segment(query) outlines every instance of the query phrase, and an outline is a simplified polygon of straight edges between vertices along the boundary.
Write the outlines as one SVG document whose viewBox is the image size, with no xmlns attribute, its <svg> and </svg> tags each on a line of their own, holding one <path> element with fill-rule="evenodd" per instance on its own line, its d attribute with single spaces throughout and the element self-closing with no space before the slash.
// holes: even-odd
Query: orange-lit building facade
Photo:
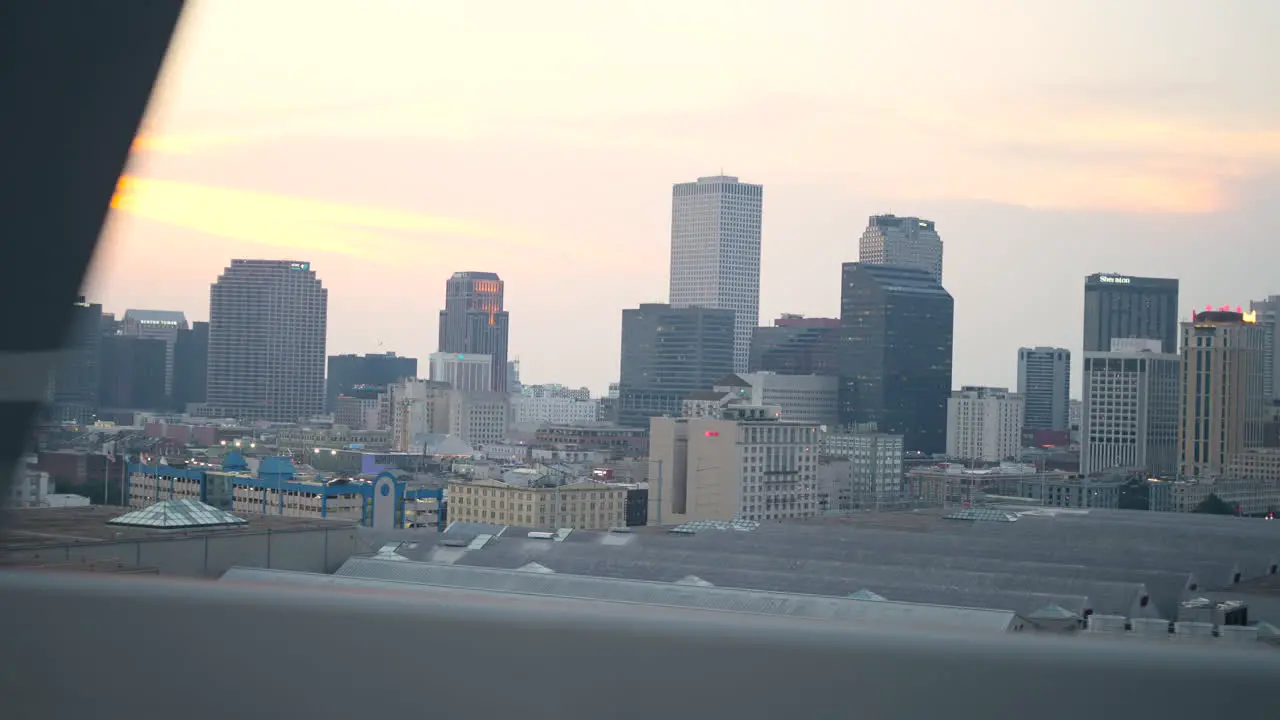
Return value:
<svg viewBox="0 0 1280 720">
<path fill-rule="evenodd" d="M 499 392 L 507 391 L 508 332 L 508 315 L 503 306 L 504 284 L 497 274 L 490 272 L 466 271 L 454 273 L 447 282 L 445 306 L 440 315 L 438 352 L 445 353 L 489 355 L 492 359 L 492 390 Z"/>
</svg>

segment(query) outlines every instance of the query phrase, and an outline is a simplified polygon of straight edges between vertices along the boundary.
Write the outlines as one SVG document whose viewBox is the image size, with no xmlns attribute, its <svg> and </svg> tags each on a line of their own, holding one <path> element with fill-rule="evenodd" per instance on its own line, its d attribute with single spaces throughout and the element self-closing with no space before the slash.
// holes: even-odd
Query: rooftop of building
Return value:
<svg viewBox="0 0 1280 720">
<path fill-rule="evenodd" d="M 153 323 L 162 324 L 170 324 L 185 327 L 187 323 L 185 315 L 182 311 L 137 309 L 127 309 L 122 318 L 126 321 L 134 321 L 145 324 Z"/>
<path fill-rule="evenodd" d="M 893 214 L 874 215 L 869 217 L 869 224 L 873 226 L 888 227 L 894 227 L 906 224 L 917 224 L 917 226 L 932 229 L 934 228 L 934 222 L 913 216 L 897 216 Z"/>
<path fill-rule="evenodd" d="M 1005 461 L 995 465 L 980 467 L 973 467 L 961 462 L 943 462 L 918 465 L 910 469 L 908 473 L 919 474 L 942 474 L 960 476 L 999 475 L 1037 475 L 1046 474 L 1067 476 L 1072 474 L 1061 470 L 1053 469 L 1041 470 L 1035 464 Z"/>
<path fill-rule="evenodd" d="M 242 524 L 170 529 L 113 525 L 107 523 L 136 509 L 113 506 L 90 506 L 63 508 L 41 508 L 0 511 L 0 551 L 33 550 L 43 547 L 148 539 L 160 539 L 234 533 L 277 532 L 294 532 L 354 524 L 349 521 L 298 518 L 273 515 L 239 514 L 246 522 Z"/>
<path fill-rule="evenodd" d="M 728 393 L 727 391 L 705 390 L 690 392 L 684 399 L 690 401 L 718 401 L 723 399 Z"/>
<path fill-rule="evenodd" d="M 609 432 L 638 435 L 647 434 L 647 428 L 623 426 L 608 422 L 599 421 L 568 424 L 542 424 L 536 432 L 574 431 Z"/>
<path fill-rule="evenodd" d="M 351 557 L 334 575 L 283 574 L 235 567 L 223 577 L 232 581 L 269 581 L 391 591 L 430 593 L 446 588 L 489 594 L 535 596 L 664 607 L 701 611 L 741 613 L 792 619 L 863 623 L 891 627 L 951 631 L 1008 632 L 1017 622 L 1015 612 L 929 605 L 881 600 L 866 601 L 868 597 L 827 597 L 794 593 L 716 587 L 695 576 L 686 576 L 670 582 L 560 574 L 534 562 L 515 569 L 452 565 L 440 563 L 404 561 L 402 557 L 382 551 L 372 557 Z"/>
<path fill-rule="evenodd" d="M 861 262 L 846 262 L 843 266 L 845 272 L 853 271 L 867 274 L 886 291 L 900 294 L 945 296 L 950 297 L 948 293 L 929 271 L 913 267 Z"/>
<path fill-rule="evenodd" d="M 672 583 L 691 576 L 716 587 L 843 597 L 864 590 L 894 601 L 1011 611 L 1025 617 L 1053 604 L 1081 616 L 1092 613 L 1175 619 L 1181 601 L 1213 591 L 1229 596 L 1253 594 L 1251 582 L 1268 576 L 1280 553 L 1280 523 L 1220 516 L 1124 511 L 1011 508 L 1000 513 L 1015 516 L 1016 521 L 957 520 L 943 518 L 951 511 L 869 512 L 848 517 L 715 529 L 708 525 L 678 533 L 650 527 L 607 532 L 571 531 L 552 541 L 535 529 L 455 523 L 443 534 L 394 532 L 378 538 L 397 543 L 396 552 L 407 559 L 468 566 L 515 570 L 534 564 L 556 573 Z M 1280 617 L 1257 617 L 1275 624 Z"/>
</svg>

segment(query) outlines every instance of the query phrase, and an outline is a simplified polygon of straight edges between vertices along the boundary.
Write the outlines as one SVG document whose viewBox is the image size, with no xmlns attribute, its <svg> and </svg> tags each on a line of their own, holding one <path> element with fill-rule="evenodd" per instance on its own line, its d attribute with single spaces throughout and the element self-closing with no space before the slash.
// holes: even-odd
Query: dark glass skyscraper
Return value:
<svg viewBox="0 0 1280 720">
<path fill-rule="evenodd" d="M 334 401 L 341 394 L 347 394 L 354 386 L 386 386 L 407 378 L 417 378 L 418 359 L 398 356 L 393 351 L 388 353 L 359 355 L 352 354 L 329 356 L 328 361 L 326 409 L 331 412 L 335 410 Z"/>
<path fill-rule="evenodd" d="M 493 377 L 492 387 L 495 392 L 507 392 L 508 330 L 508 315 L 503 306 L 504 284 L 496 273 L 468 271 L 454 273 L 447 282 L 445 308 L 440 312 L 438 352 L 464 354 L 481 354 L 491 356 Z"/>
<path fill-rule="evenodd" d="M 691 393 L 711 389 L 718 380 L 733 372 L 734 364 L 735 318 L 733 310 L 696 307 L 675 308 L 665 304 L 643 304 L 639 308 L 623 310 L 621 356 L 618 407 L 618 424 L 647 428 L 651 417 L 680 416 L 683 400 Z"/>
<path fill-rule="evenodd" d="M 776 320 L 773 327 L 759 327 L 754 330 L 751 343 L 748 370 L 752 372 L 764 371 L 792 375 L 839 375 L 838 342 L 840 322 L 838 318 L 807 318 L 786 315 Z"/>
<path fill-rule="evenodd" d="M 123 335 L 112 335 L 101 338 L 99 404 L 100 409 L 166 410 L 171 403 L 165 391 L 165 380 L 168 351 L 166 340 Z"/>
<path fill-rule="evenodd" d="M 174 345 L 173 362 L 173 394 L 174 406 L 181 411 L 185 411 L 188 404 L 205 402 L 209 346 L 209 322 L 192 322 L 190 328 L 179 331 Z"/>
<path fill-rule="evenodd" d="M 82 423 L 91 421 L 96 410 L 100 379 L 100 361 L 103 326 L 102 305 L 88 303 L 80 296 L 75 304 L 70 331 L 64 346 L 66 351 L 56 368 L 53 381 L 53 402 L 49 410 L 50 419 L 56 421 L 68 421 Z"/>
<path fill-rule="evenodd" d="M 931 453 L 945 453 L 947 412 L 946 407 L 952 384 L 953 299 L 928 271 L 900 266 L 845 262 L 842 274 L 840 355 L 840 423 L 845 424 L 876 422 L 880 432 L 904 435 L 905 450 Z"/>
<path fill-rule="evenodd" d="M 1088 352 L 1110 352 L 1111 340 L 1117 338 L 1152 339 L 1162 341 L 1162 353 L 1177 353 L 1179 283 L 1177 279 L 1152 278 L 1127 276 L 1110 273 L 1098 273 L 1086 277 L 1084 297 L 1084 334 L 1083 351 Z"/>
</svg>

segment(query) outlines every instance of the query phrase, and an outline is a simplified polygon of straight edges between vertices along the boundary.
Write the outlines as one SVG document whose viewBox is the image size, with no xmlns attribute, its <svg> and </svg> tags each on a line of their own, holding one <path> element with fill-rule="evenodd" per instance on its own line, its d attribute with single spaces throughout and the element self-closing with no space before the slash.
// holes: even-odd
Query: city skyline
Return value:
<svg viewBox="0 0 1280 720">
<path fill-rule="evenodd" d="M 562 384 L 568 386 L 589 387 L 594 397 L 605 397 L 608 393 L 609 385 L 618 383 L 616 370 L 612 378 L 596 384 L 558 375 L 552 370 L 535 382 L 524 384 Z M 778 320 L 785 322 L 790 318 L 792 323 L 816 320 L 826 320 L 837 319 L 841 312 L 838 306 L 828 312 L 807 314 L 783 312 L 771 317 L 761 314 L 757 328 L 772 328 Z M 378 354 L 386 351 L 387 344 L 379 340 L 376 348 L 346 348 L 336 351 L 326 340 L 326 356 Z M 1186 307 L 1178 312 L 1177 323 L 1208 306 L 1217 306 L 1213 303 L 1202 303 L 1194 301 L 1181 300 L 1178 305 Z M 1005 386 L 995 382 L 981 382 L 969 377 L 963 377 L 953 374 L 953 390 L 960 390 L 963 386 L 996 387 Z M 1070 398 L 1076 400 L 1081 399 L 1081 367 L 1073 366 L 1070 370 Z M 104 302 L 99 302 L 95 297 L 89 296 L 85 301 L 102 306 L 103 315 L 115 314 L 118 318 L 134 308 L 115 308 Z M 1011 387 L 1017 387 L 1018 369 L 1019 364 L 1016 360 L 1008 364 L 1008 381 L 1004 384 Z M 203 315 L 184 309 L 151 310 L 148 312 L 170 312 L 181 313 L 190 318 L 208 316 L 208 303 L 206 299 Z M 1087 281 L 1099 275 L 1108 276 L 1142 278 L 1141 274 L 1122 274 L 1111 271 L 1090 273 L 1082 279 Z M 988 365 L 983 368 L 985 378 L 990 378 L 1003 369 L 999 366 L 1004 359 L 994 358 L 995 366 Z M 1266 301 L 1247 299 L 1237 299 L 1224 304 L 1224 306 L 1248 306 Z M 1074 347 L 1064 343 L 1063 347 L 1075 355 L 1083 357 L 1084 345 L 1080 343 Z M 508 356 L 512 361 L 520 362 L 520 348 L 508 349 Z M 1090 313 L 1086 307 L 1081 314 L 1081 308 L 1072 304 L 1071 308 L 1077 316 L 1086 316 Z M 425 359 L 441 351 L 436 349 L 423 350 L 421 357 Z M 394 349 L 389 352 L 410 357 L 416 357 L 413 352 L 407 352 L 400 349 Z M 450 272 L 447 278 L 454 279 L 459 275 L 472 274 L 465 272 Z M 288 262 L 287 260 L 258 258 L 268 262 Z M 207 320 L 190 319 L 192 326 L 198 322 L 207 324 Z M 444 316 L 445 311 L 442 307 L 432 315 Z M 962 341 L 957 330 L 955 342 L 958 347 Z M 1258 293 L 1265 297 L 1273 296 L 1271 291 Z M 1175 283 L 1183 282 L 1183 278 L 1168 278 Z M 603 344 L 610 347 L 617 344 L 617 342 Z M 618 337 L 621 338 L 621 325 L 618 329 Z M 318 277 L 322 278 L 320 271 L 315 271 Z M 438 342 L 428 347 L 433 348 L 438 346 Z M 1080 294 L 1083 298 L 1088 288 Z M 504 310 L 500 314 L 504 316 L 508 313 Z M 1242 295 L 1237 291 L 1233 296 Z M 1017 346 L 1015 352 L 1022 348 Z"/>
<path fill-rule="evenodd" d="M 1102 270 L 1181 279 L 1180 317 L 1207 303 L 1241 304 L 1276 292 L 1268 269 L 1280 263 L 1280 210 L 1269 201 L 1280 189 L 1280 103 L 1249 80 L 1274 64 L 1264 32 L 1280 9 L 1203 1 L 1137 2 L 1110 8 L 1075 5 L 1011 8 L 981 1 L 943 8 L 917 1 L 876 8 L 800 2 L 772 8 L 710 2 L 672 12 L 723 29 L 712 39 L 632 17 L 628 9 L 564 12 L 574 20 L 530 36 L 530 9 L 491 2 L 492 13 L 378 2 L 362 8 L 360 50 L 339 61 L 329 49 L 349 32 L 351 16 L 339 3 L 261 5 L 231 0 L 191 6 L 106 233 L 86 294 L 111 308 L 161 307 L 205 320 L 200 286 L 230 257 L 307 257 L 333 290 L 329 352 L 372 352 L 381 345 L 421 359 L 431 353 L 439 286 L 456 270 L 479 266 L 502 275 L 518 317 L 510 342 L 529 379 L 607 387 L 617 368 L 618 309 L 666 299 L 671 183 L 722 172 L 765 185 L 760 316 L 837 314 L 839 263 L 857 260 L 857 240 L 871 214 L 892 213 L 934 219 L 947 241 L 945 286 L 956 299 L 956 383 L 1013 386 L 1016 348 L 1046 344 L 1081 352 L 1080 278 Z M 853 44 L 846 42 L 850 26 L 882 28 Z M 909 30 L 917 48 L 904 55 L 894 40 Z M 1081 32 L 1097 43 L 1087 57 L 1078 57 Z M 486 58 L 447 72 L 453 58 Z M 1161 33 L 1149 33 L 1150 16 L 1161 17 Z"/>
</svg>

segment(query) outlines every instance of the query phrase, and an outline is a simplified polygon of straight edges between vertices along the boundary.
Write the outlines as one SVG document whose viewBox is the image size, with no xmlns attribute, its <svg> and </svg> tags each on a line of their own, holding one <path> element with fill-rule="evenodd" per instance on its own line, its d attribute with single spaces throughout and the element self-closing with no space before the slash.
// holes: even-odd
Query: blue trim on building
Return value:
<svg viewBox="0 0 1280 720">
<path fill-rule="evenodd" d="M 306 482 L 294 480 L 291 472 L 274 472 L 267 478 L 255 477 L 244 472 L 172 467 L 165 465 L 146 465 L 131 462 L 128 467 L 128 475 L 139 473 L 169 480 L 169 499 L 173 498 L 176 492 L 176 481 L 180 479 L 197 481 L 200 485 L 199 497 L 203 503 L 208 501 L 208 474 L 231 475 L 235 485 L 262 490 L 262 513 L 268 515 L 268 490 L 280 491 L 278 512 L 283 513 L 285 491 L 321 496 L 321 517 L 327 517 L 327 497 L 361 495 L 361 524 L 368 525 L 371 520 L 370 511 L 377 480 L 385 476 L 393 479 L 396 502 L 396 524 L 403 527 L 406 501 L 435 499 L 437 503 L 439 520 L 438 529 L 443 530 L 444 512 L 444 489 L 410 488 L 392 473 L 383 471 L 371 482 L 359 482 L 332 484 Z M 132 483 L 125 488 L 127 496 Z M 157 495 L 161 488 L 157 482 Z"/>
</svg>

